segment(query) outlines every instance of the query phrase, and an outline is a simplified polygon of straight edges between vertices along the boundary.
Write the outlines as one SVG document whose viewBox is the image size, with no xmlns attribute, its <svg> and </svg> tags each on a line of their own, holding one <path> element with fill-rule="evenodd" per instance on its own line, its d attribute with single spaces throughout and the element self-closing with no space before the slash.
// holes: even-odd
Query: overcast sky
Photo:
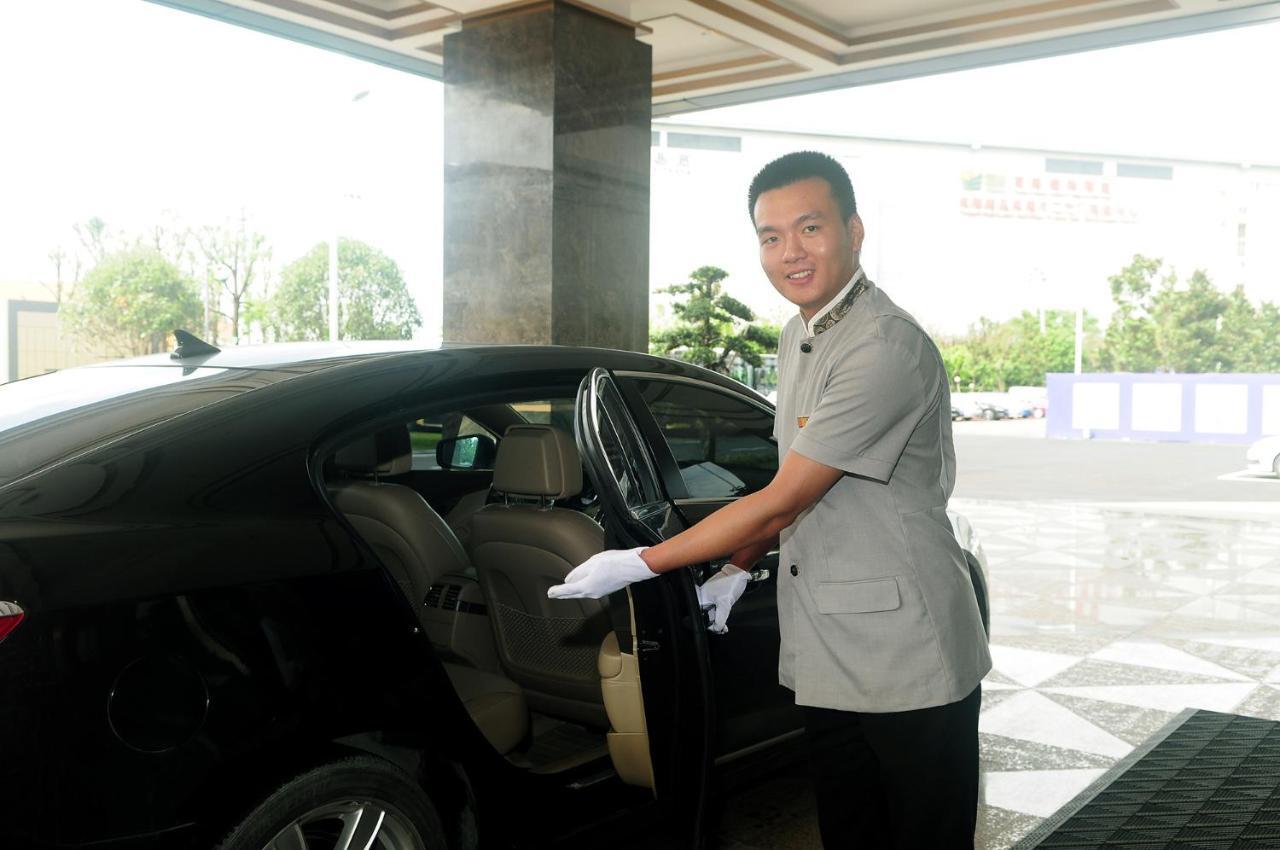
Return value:
<svg viewBox="0 0 1280 850">
<path fill-rule="evenodd" d="M 439 328 L 441 263 L 441 84 L 138 0 L 60 0 L 0 4 L 0 115 L 0 283 L 50 279 L 49 250 L 76 245 L 72 224 L 98 215 L 117 231 L 137 233 L 168 220 L 187 225 L 216 224 L 244 210 L 273 243 L 278 267 L 338 230 L 371 241 L 399 262 L 425 317 L 424 337 Z M 1273 88 L 1280 75 L 1280 25 L 1270 24 L 1180 39 L 689 115 L 675 119 L 737 126 L 1155 156 L 1280 163 L 1280 123 Z"/>
</svg>

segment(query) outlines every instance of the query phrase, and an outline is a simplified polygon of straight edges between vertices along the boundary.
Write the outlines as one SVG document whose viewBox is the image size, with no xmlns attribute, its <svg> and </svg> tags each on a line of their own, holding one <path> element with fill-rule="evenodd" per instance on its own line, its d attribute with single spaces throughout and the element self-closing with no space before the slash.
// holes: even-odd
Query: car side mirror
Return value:
<svg viewBox="0 0 1280 850">
<path fill-rule="evenodd" d="M 496 455 L 496 442 L 490 437 L 483 435 L 470 435 L 461 437 L 441 439 L 436 446 L 436 457 L 438 466 L 442 469 L 457 470 L 492 471 Z"/>
</svg>

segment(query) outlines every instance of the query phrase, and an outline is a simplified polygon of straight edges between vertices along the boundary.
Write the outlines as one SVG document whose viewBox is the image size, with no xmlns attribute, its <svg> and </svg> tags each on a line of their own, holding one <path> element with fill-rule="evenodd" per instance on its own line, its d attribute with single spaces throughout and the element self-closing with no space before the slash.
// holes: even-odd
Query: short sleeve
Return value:
<svg viewBox="0 0 1280 850">
<path fill-rule="evenodd" d="M 791 445 L 792 449 L 817 462 L 853 474 L 887 483 L 912 434 L 932 403 L 933 392 L 922 376 L 920 356 L 904 346 L 878 338 L 872 338 L 854 348 L 834 363 L 817 405 Z"/>
</svg>

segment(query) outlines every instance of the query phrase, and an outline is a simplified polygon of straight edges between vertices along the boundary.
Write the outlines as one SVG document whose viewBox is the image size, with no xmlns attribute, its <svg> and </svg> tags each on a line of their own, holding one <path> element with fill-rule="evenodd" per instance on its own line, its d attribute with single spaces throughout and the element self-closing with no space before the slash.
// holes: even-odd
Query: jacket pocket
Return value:
<svg viewBox="0 0 1280 850">
<path fill-rule="evenodd" d="M 902 605 L 898 585 L 895 577 L 848 582 L 817 582 L 814 593 L 819 612 L 823 614 L 838 614 L 865 613 L 896 610 Z"/>
</svg>

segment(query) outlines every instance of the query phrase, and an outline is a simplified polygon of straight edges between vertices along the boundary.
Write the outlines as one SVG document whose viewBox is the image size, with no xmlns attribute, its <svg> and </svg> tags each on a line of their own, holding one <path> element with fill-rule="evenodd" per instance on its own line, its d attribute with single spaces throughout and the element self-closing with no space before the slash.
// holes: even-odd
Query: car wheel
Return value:
<svg viewBox="0 0 1280 850">
<path fill-rule="evenodd" d="M 994 410 L 989 410 L 984 411 L 984 418 L 987 420 L 996 420 L 996 414 Z"/>
<path fill-rule="evenodd" d="M 247 816 L 217 848 L 221 850 L 391 850 L 446 850 L 441 823 L 428 797 L 411 777 L 387 762 L 372 757 L 358 756 L 316 768 L 285 783 Z"/>
</svg>

